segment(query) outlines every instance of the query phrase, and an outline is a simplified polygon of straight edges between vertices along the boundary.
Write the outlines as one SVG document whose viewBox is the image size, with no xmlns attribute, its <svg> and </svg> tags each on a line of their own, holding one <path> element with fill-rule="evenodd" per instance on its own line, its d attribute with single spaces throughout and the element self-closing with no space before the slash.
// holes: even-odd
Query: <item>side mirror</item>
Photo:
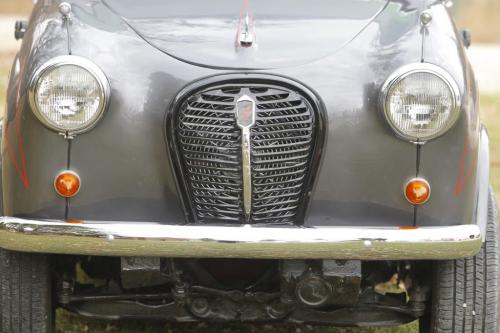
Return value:
<svg viewBox="0 0 500 333">
<path fill-rule="evenodd" d="M 15 26 L 15 39 L 18 40 L 22 39 L 28 27 L 28 21 L 16 21 Z"/>
<path fill-rule="evenodd" d="M 467 49 L 471 46 L 472 40 L 472 35 L 470 30 L 466 29 L 460 31 L 460 35 L 462 39 L 462 41 L 464 45 Z"/>
</svg>

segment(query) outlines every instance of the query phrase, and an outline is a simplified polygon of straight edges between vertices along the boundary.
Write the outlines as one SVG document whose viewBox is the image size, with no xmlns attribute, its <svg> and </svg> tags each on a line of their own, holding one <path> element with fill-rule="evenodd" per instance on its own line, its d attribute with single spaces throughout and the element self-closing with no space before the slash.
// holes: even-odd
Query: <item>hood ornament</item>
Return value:
<svg viewBox="0 0 500 333">
<path fill-rule="evenodd" d="M 251 128 L 255 123 L 256 103 L 252 98 L 247 95 L 243 95 L 237 100 L 236 107 L 236 121 L 241 130 L 241 143 L 243 186 L 243 203 L 245 216 L 247 221 L 250 219 L 252 204 L 252 184 L 251 161 Z"/>
<path fill-rule="evenodd" d="M 251 47 L 254 42 L 254 36 L 250 29 L 250 18 L 248 12 L 244 20 L 244 30 L 240 32 L 239 39 L 239 44 L 243 47 Z"/>
<path fill-rule="evenodd" d="M 253 18 L 249 12 L 249 7 L 248 0 L 245 0 L 243 4 L 242 9 L 240 14 L 240 18 L 238 26 L 237 39 L 236 43 L 238 47 L 246 47 L 244 48 L 252 47 L 255 42 L 255 28 L 253 22 Z"/>
</svg>

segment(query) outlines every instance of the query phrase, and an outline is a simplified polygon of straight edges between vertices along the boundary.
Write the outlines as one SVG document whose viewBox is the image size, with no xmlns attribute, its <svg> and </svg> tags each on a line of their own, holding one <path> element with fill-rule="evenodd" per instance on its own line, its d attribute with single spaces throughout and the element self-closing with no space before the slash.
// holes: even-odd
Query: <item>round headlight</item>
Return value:
<svg viewBox="0 0 500 333">
<path fill-rule="evenodd" d="M 387 80 L 382 89 L 382 103 L 386 119 L 391 127 L 399 137 L 414 142 L 422 143 L 435 138 L 443 134 L 451 128 L 457 120 L 460 113 L 460 94 L 458 86 L 451 76 L 445 71 L 436 65 L 420 63 L 406 66 L 398 70 Z"/>
<path fill-rule="evenodd" d="M 77 56 L 59 56 L 42 65 L 35 73 L 30 84 L 30 100 L 34 113 L 44 125 L 56 131 L 71 135 L 84 132 L 95 126 L 105 110 L 109 97 L 109 83 L 103 72 L 94 64 L 88 60 Z"/>
</svg>

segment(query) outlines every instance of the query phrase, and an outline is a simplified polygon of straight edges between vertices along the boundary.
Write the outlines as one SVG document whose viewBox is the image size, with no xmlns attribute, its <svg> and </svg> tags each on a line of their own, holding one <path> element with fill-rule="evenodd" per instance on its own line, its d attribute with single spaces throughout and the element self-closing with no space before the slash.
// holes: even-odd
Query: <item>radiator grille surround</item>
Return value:
<svg viewBox="0 0 500 333">
<path fill-rule="evenodd" d="M 302 90 L 286 83 L 257 80 L 235 81 L 226 83 L 216 82 L 192 89 L 187 88 L 174 104 L 170 119 L 170 127 L 172 141 L 171 152 L 177 162 L 177 176 L 182 188 L 187 214 L 194 223 L 241 224 L 302 224 L 317 161 L 318 112 L 309 95 Z M 236 101 L 243 95 L 250 96 L 255 102 L 255 124 L 250 128 L 251 148 L 252 207 L 250 216 L 245 216 L 243 204 L 242 153 L 241 143 L 242 135 L 236 119 Z"/>
</svg>

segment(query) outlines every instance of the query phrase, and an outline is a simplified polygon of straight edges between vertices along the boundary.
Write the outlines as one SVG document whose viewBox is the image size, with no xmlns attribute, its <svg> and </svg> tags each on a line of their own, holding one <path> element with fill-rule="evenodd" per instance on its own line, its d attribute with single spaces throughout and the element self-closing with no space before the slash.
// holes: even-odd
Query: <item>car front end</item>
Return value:
<svg viewBox="0 0 500 333">
<path fill-rule="evenodd" d="M 282 321 L 351 326 L 382 326 L 427 319 L 433 304 L 433 268 L 437 262 L 454 262 L 477 256 L 489 241 L 492 207 L 489 189 L 489 139 L 479 120 L 477 86 L 461 40 L 442 1 L 299 1 L 288 6 L 280 1 L 213 2 L 191 0 L 189 4 L 157 1 L 76 0 L 69 3 L 40 1 L 36 6 L 11 74 L 2 140 L 3 216 L 0 221 L 0 246 L 6 250 L 48 257 L 56 304 L 83 315 L 100 318 L 156 318 L 180 321 Z M 381 291 L 381 286 L 396 278 L 400 293 Z M 90 282 L 82 280 L 82 270 Z"/>
</svg>

